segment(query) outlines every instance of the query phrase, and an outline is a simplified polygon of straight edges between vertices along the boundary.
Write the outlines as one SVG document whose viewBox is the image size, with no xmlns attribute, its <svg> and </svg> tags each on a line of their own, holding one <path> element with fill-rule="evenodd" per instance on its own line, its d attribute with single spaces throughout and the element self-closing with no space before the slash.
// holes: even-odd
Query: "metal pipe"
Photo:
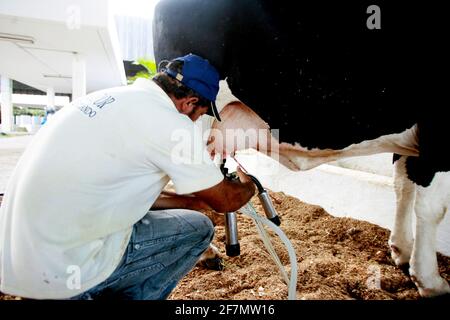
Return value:
<svg viewBox="0 0 450 320">
<path fill-rule="evenodd" d="M 238 241 L 238 236 L 237 219 L 236 212 L 226 212 L 225 215 L 225 219 L 226 241 L 226 254 L 231 257 L 240 255 L 240 245 Z"/>
<path fill-rule="evenodd" d="M 258 196 L 268 219 L 276 225 L 279 226 L 281 223 L 279 216 L 278 216 L 276 211 L 268 194 L 265 190 L 264 191 L 258 194 Z"/>
<path fill-rule="evenodd" d="M 257 178 L 252 175 L 248 174 L 249 178 L 250 177 L 257 187 L 259 192 L 258 196 L 268 219 L 276 225 L 279 226 L 281 223 L 280 218 L 279 218 L 270 198 L 268 192 L 264 189 L 262 185 Z"/>
</svg>

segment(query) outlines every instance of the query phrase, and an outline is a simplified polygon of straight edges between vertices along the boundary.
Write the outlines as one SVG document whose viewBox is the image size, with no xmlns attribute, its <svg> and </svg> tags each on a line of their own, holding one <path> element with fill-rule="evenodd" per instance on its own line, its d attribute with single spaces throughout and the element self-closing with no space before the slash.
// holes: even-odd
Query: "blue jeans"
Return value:
<svg viewBox="0 0 450 320">
<path fill-rule="evenodd" d="M 199 212 L 181 209 L 150 211 L 143 218 L 134 225 L 130 241 L 120 264 L 108 279 L 87 291 L 73 298 L 81 300 L 90 299 L 118 299 L 153 300 L 166 299 L 177 284 L 195 265 L 200 256 L 208 247 L 214 235 L 214 228 L 209 218 Z"/>
</svg>

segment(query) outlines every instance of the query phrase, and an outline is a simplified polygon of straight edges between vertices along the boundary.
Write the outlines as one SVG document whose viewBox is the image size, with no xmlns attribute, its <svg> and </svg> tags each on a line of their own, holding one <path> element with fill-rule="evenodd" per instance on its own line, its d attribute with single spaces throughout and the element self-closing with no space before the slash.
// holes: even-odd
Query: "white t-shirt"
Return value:
<svg viewBox="0 0 450 320">
<path fill-rule="evenodd" d="M 221 172 L 212 162 L 206 153 L 203 138 L 192 121 L 186 116 L 179 113 L 170 98 L 152 80 L 138 79 L 134 85 L 98 91 L 76 100 L 61 110 L 40 129 L 20 159 L 8 184 L 0 211 L 0 290 L 9 294 L 38 299 L 58 299 L 72 297 L 91 288 L 108 278 L 118 265 L 129 241 L 133 224 L 140 220 L 147 212 L 167 183 L 171 178 L 178 193 L 184 194 L 206 189 L 219 183 L 223 178 Z"/>
</svg>

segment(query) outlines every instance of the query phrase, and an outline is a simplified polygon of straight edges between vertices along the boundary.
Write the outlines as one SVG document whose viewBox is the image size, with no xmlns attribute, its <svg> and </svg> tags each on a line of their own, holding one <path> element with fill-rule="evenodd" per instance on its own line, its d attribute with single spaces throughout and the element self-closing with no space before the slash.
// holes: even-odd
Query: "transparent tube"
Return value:
<svg viewBox="0 0 450 320">
<path fill-rule="evenodd" d="M 295 251 L 290 241 L 281 229 L 272 222 L 266 218 L 260 216 L 249 202 L 243 207 L 239 211 L 249 216 L 254 219 L 257 226 L 260 234 L 266 247 L 272 258 L 279 268 L 282 275 L 284 279 L 288 286 L 288 300 L 296 300 L 297 270 L 297 259 Z M 261 224 L 264 224 L 270 228 L 279 236 L 281 240 L 285 245 L 288 252 L 291 266 L 290 280 L 285 269 L 275 251 L 270 241 L 269 237 Z"/>
</svg>

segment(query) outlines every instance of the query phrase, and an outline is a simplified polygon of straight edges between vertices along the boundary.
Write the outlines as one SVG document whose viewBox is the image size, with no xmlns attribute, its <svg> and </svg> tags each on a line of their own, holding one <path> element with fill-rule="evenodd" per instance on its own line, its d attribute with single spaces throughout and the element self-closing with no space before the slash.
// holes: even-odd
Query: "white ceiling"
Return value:
<svg viewBox="0 0 450 320">
<path fill-rule="evenodd" d="M 126 79 L 114 21 L 109 13 L 108 1 L 104 0 L 89 1 L 83 0 L 45 0 L 35 1 L 21 0 L 7 1 L 0 0 L 0 33 L 5 33 L 30 37 L 34 39 L 34 44 L 6 41 L 0 40 L 0 74 L 44 91 L 49 87 L 53 87 L 57 93 L 71 93 L 72 89 L 71 77 L 72 73 L 72 60 L 75 53 L 82 54 L 86 61 L 86 76 L 87 92 L 125 84 Z M 73 16 L 79 12 L 78 20 Z M 29 4 L 38 4 L 30 8 Z M 79 24 L 73 23 L 79 20 Z"/>
</svg>

